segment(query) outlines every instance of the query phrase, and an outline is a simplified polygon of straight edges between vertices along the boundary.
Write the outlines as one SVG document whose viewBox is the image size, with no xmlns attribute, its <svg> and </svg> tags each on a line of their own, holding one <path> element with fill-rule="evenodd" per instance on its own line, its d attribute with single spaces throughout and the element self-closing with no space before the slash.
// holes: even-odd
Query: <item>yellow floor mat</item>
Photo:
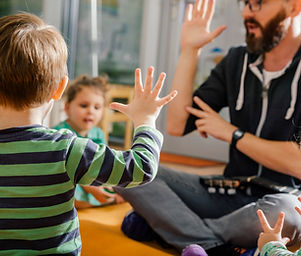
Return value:
<svg viewBox="0 0 301 256">
<path fill-rule="evenodd" d="M 176 251 L 163 249 L 155 243 L 143 243 L 132 240 L 125 236 L 120 229 L 123 218 L 131 209 L 130 204 L 126 203 L 121 204 L 87 209 L 79 210 L 78 214 L 80 222 L 80 229 L 82 240 L 82 256 L 94 256 L 98 255 L 105 256 L 133 256 L 158 256 L 179 255 Z"/>
</svg>

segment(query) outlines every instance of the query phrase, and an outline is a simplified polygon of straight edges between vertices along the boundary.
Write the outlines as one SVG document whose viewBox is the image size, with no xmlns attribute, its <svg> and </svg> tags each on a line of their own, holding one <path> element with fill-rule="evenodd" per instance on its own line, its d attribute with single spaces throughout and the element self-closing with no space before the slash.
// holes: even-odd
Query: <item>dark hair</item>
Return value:
<svg viewBox="0 0 301 256">
<path fill-rule="evenodd" d="M 48 25 L 38 17 L 32 14 L 26 13 L 18 13 L 20 14 L 11 15 L 0 18 L 0 105 L 20 110 L 41 105 L 50 98 L 57 88 L 60 82 L 67 73 L 67 57 L 68 55 L 66 43 L 60 33 L 55 27 Z"/>
<path fill-rule="evenodd" d="M 67 89 L 65 95 L 67 104 L 68 103 L 70 103 L 83 88 L 88 87 L 92 88 L 99 91 L 105 96 L 105 92 L 108 91 L 108 84 L 107 86 L 108 81 L 108 77 L 104 75 L 102 76 L 95 77 L 91 77 L 88 75 L 81 75 L 74 80 L 70 82 Z"/>
</svg>

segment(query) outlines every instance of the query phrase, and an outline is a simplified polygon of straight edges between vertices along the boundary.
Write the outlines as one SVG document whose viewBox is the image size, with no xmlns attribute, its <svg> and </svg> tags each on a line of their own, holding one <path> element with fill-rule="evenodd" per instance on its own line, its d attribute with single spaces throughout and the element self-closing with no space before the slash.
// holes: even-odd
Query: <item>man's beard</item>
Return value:
<svg viewBox="0 0 301 256">
<path fill-rule="evenodd" d="M 279 24 L 286 18 L 285 10 L 282 10 L 263 28 L 255 19 L 251 18 L 245 20 L 245 25 L 247 30 L 246 39 L 247 47 L 250 52 L 260 54 L 271 51 L 274 47 L 278 45 L 281 40 L 286 32 L 283 24 Z M 250 23 L 255 25 L 258 26 L 262 33 L 262 36 L 259 38 L 255 38 L 255 35 L 253 33 L 249 33 L 247 27 L 247 23 Z"/>
</svg>

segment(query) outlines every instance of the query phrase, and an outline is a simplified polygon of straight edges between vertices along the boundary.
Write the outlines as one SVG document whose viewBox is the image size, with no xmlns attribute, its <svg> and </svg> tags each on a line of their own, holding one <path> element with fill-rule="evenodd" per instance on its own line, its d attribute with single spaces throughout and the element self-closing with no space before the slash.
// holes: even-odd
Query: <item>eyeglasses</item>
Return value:
<svg viewBox="0 0 301 256">
<path fill-rule="evenodd" d="M 247 5 L 248 5 L 249 9 L 253 12 L 256 12 L 261 10 L 262 0 L 238 0 L 239 7 L 242 12 Z"/>
</svg>

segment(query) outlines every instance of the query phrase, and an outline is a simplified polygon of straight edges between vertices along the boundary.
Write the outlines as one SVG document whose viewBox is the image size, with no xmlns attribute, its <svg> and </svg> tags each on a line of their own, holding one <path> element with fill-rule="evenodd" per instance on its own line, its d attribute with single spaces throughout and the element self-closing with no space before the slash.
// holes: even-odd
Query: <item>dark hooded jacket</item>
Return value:
<svg viewBox="0 0 301 256">
<path fill-rule="evenodd" d="M 212 71 L 208 79 L 195 91 L 194 95 L 199 97 L 218 112 L 224 107 L 229 107 L 230 115 L 230 122 L 234 125 L 245 131 L 267 140 L 286 141 L 294 140 L 301 129 L 301 83 L 300 79 L 301 67 L 301 47 L 298 51 L 292 61 L 287 68 L 268 84 L 264 84 L 264 78 L 262 74 L 263 65 L 261 56 L 247 52 L 246 47 L 232 48 L 224 58 Z M 230 158 L 225 170 L 224 174 L 229 177 L 240 176 L 251 176 L 255 175 L 260 176 L 272 181 L 298 188 L 301 181 L 292 177 L 272 170 L 260 165 L 239 151 L 230 146 Z M 195 124 L 196 116 L 190 115 L 187 121 L 184 134 L 186 134 L 196 129 Z M 194 102 L 194 107 L 198 108 Z"/>
</svg>

